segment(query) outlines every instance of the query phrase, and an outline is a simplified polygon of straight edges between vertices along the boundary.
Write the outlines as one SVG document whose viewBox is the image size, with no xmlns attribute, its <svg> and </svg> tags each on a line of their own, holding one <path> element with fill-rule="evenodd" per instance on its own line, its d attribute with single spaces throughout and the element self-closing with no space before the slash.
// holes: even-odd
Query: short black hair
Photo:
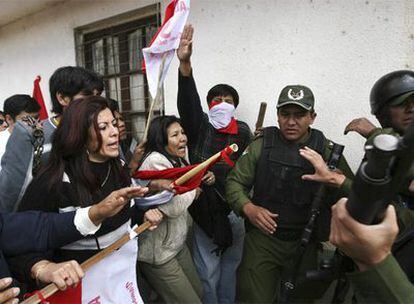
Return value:
<svg viewBox="0 0 414 304">
<path fill-rule="evenodd" d="M 56 96 L 58 92 L 63 96 L 72 99 L 76 94 L 82 93 L 85 95 L 92 95 L 96 89 L 100 94 L 104 89 L 103 78 L 95 72 L 82 67 L 72 66 L 66 66 L 57 69 L 50 78 L 49 83 L 50 95 L 52 103 L 52 111 L 57 114 L 63 114 L 63 108 Z"/>
<path fill-rule="evenodd" d="M 3 110 L 4 108 L 4 114 L 8 114 L 14 121 L 16 117 L 19 114 L 24 111 L 30 113 L 39 112 L 40 108 L 40 106 L 35 99 L 28 95 L 22 94 L 17 94 L 7 98 L 4 102 Z"/>
<path fill-rule="evenodd" d="M 214 86 L 208 91 L 207 98 L 207 103 L 210 104 L 213 99 L 214 98 L 220 96 L 227 96 L 229 95 L 233 97 L 233 99 L 235 107 L 237 107 L 239 103 L 239 96 L 237 91 L 231 86 L 227 84 L 218 84 Z"/>
<path fill-rule="evenodd" d="M 108 105 L 110 109 L 112 112 L 116 112 L 120 113 L 119 106 L 118 100 L 117 102 L 116 100 L 109 98 L 107 98 L 108 102 Z"/>
</svg>

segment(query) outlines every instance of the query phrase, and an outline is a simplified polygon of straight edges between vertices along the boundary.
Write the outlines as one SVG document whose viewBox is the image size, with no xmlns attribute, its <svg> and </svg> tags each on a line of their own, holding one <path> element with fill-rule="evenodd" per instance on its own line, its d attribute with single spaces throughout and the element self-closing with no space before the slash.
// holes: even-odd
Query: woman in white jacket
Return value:
<svg viewBox="0 0 414 304">
<path fill-rule="evenodd" d="M 196 189 L 180 195 L 176 195 L 168 202 L 157 207 L 164 214 L 164 219 L 155 231 L 149 231 L 140 235 L 139 244 L 139 266 L 150 284 L 166 303 L 201 303 L 202 287 L 186 242 L 187 234 L 191 219 L 187 209 L 198 195 L 200 190 Z M 144 160 L 139 170 L 163 170 L 169 168 L 185 166 L 189 163 L 186 159 L 187 151 L 187 138 L 178 118 L 174 116 L 156 117 L 151 123 L 146 144 Z M 210 174 L 204 179 L 209 183 L 214 182 L 214 176 Z"/>
</svg>

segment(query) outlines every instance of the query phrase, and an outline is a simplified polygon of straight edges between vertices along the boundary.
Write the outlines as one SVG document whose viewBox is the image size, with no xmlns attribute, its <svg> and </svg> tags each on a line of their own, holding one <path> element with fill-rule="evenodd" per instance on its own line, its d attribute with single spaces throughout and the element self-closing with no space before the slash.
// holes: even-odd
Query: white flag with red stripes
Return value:
<svg viewBox="0 0 414 304">
<path fill-rule="evenodd" d="M 152 39 L 150 46 L 142 50 L 143 55 L 150 95 L 155 99 L 157 93 L 157 89 L 161 86 L 164 80 L 175 51 L 179 45 L 181 35 L 189 14 L 190 4 L 190 0 L 173 0 L 167 7 L 165 13 L 165 17 L 162 25 L 156 34 Z M 165 58 L 162 72 L 160 69 L 164 56 Z"/>
<path fill-rule="evenodd" d="M 46 299 L 46 303 L 55 304 L 107 304 L 111 303 L 116 304 L 141 304 L 143 301 L 138 290 L 136 272 L 136 265 L 138 249 L 136 237 L 104 259 L 96 264 L 86 271 L 85 276 L 77 287 L 68 289 L 57 293 Z"/>
</svg>

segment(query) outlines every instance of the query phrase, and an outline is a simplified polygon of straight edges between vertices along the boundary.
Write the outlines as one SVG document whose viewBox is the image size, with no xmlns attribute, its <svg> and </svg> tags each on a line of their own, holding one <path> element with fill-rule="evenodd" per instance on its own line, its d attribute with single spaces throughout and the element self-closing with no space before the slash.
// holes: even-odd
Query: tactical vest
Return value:
<svg viewBox="0 0 414 304">
<path fill-rule="evenodd" d="M 310 215 L 310 206 L 318 187 L 318 183 L 309 181 L 302 180 L 301 176 L 305 174 L 312 174 L 315 172 L 313 166 L 307 160 L 300 156 L 299 149 L 305 146 L 307 146 L 323 155 L 325 142 L 326 138 L 321 131 L 315 129 L 311 129 L 310 137 L 306 142 L 298 144 L 287 141 L 284 139 L 279 129 L 275 127 L 264 128 L 264 140 L 261 154 L 256 171 L 256 180 L 254 186 L 253 202 L 275 213 L 279 214 L 277 221 L 278 229 L 300 229 L 304 227 L 308 220 Z"/>
</svg>

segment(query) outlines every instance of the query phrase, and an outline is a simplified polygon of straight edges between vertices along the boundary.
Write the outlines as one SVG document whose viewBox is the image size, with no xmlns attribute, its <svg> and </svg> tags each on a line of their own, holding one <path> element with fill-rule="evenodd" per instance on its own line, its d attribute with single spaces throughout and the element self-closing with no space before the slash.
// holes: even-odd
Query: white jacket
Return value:
<svg viewBox="0 0 414 304">
<path fill-rule="evenodd" d="M 193 190 L 180 195 L 176 195 L 168 202 L 157 208 L 164 213 L 164 218 L 155 230 L 142 233 L 139 237 L 139 253 L 138 260 L 155 265 L 163 264 L 175 256 L 182 248 L 186 240 L 188 228 L 191 223 L 191 218 L 187 210 L 195 198 L 196 191 Z M 152 152 L 144 161 L 139 170 L 162 170 L 173 167 L 170 161 L 163 155 L 157 152 Z"/>
</svg>

